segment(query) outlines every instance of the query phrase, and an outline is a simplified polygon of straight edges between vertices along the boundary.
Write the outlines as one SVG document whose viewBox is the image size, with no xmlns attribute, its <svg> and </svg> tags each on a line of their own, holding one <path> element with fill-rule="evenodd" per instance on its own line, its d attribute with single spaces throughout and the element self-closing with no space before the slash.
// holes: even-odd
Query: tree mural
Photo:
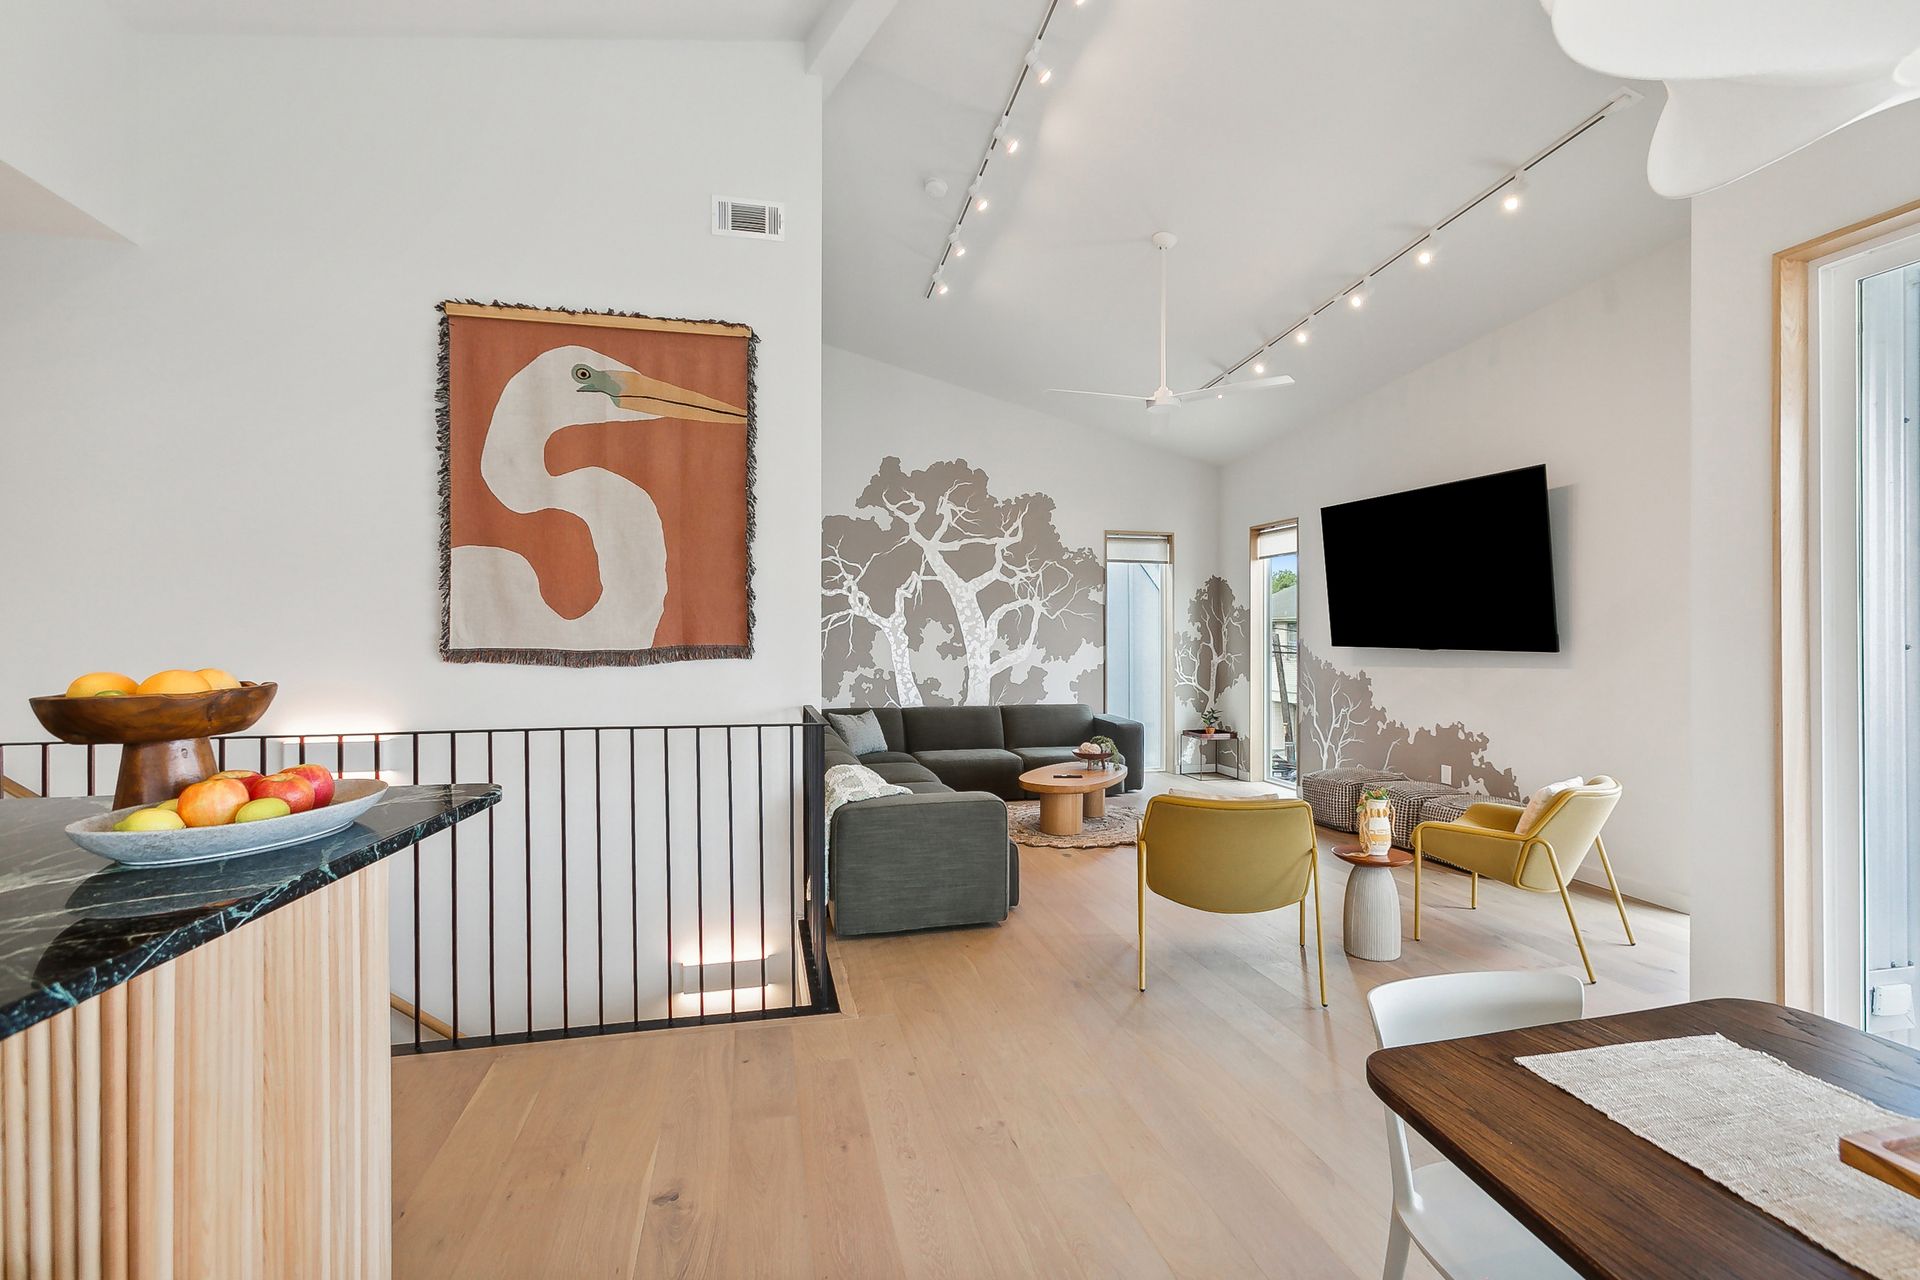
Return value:
<svg viewBox="0 0 1920 1280">
<path fill-rule="evenodd" d="M 1196 590 L 1188 605 L 1187 624 L 1178 637 L 1175 653 L 1174 673 L 1176 697 L 1201 715 L 1217 710 L 1225 693 L 1247 674 L 1249 610 L 1238 604 L 1227 580 L 1214 575 Z"/>
<path fill-rule="evenodd" d="M 1092 548 L 1066 548 L 1053 521 L 1054 501 L 1042 493 L 996 498 L 985 473 L 956 458 L 907 473 L 898 458 L 887 457 L 856 501 L 856 514 L 828 516 L 823 522 L 822 586 L 823 675 L 832 701 L 916 706 L 928 702 L 974 705 L 1026 701 L 1099 701 L 1080 681 L 1101 667 L 1100 629 L 1104 579 Z"/>
<path fill-rule="evenodd" d="M 1301 726 L 1311 756 L 1306 768 L 1366 767 L 1398 770 L 1416 779 L 1439 780 L 1443 766 L 1450 766 L 1452 781 L 1464 789 L 1510 800 L 1521 795 L 1514 771 L 1496 768 L 1485 756 L 1491 741 L 1487 734 L 1471 731 L 1461 722 L 1411 730 L 1376 704 L 1371 679 L 1364 671 L 1350 676 L 1303 647 L 1299 654 Z"/>
</svg>

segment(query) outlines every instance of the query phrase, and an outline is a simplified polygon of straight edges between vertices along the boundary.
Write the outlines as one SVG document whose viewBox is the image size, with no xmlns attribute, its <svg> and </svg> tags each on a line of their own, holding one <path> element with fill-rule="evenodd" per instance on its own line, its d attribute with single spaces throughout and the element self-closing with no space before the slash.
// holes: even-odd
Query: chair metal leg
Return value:
<svg viewBox="0 0 1920 1280">
<path fill-rule="evenodd" d="M 1382 1275 L 1384 1280 L 1404 1280 L 1411 1239 L 1406 1227 L 1396 1211 L 1391 1215 L 1389 1236 L 1386 1248 L 1385 1261 Z"/>
<path fill-rule="evenodd" d="M 1633 935 L 1622 895 L 1619 888 L 1602 839 L 1596 837 L 1595 846 L 1615 900 L 1627 939 L 1628 945 L 1637 945 Z"/>
<path fill-rule="evenodd" d="M 1328 1004 L 1326 989 L 1324 965 L 1324 951 L 1322 935 L 1322 922 L 1319 889 L 1317 848 L 1311 866 L 1310 879 L 1314 902 L 1314 924 L 1316 955 L 1316 964 L 1320 993 L 1320 1002 L 1323 1008 Z"/>
<path fill-rule="evenodd" d="M 1544 841 L 1537 841 L 1539 845 L 1546 851 L 1550 866 L 1555 877 L 1559 893 L 1566 911 L 1587 976 L 1587 982 L 1591 985 L 1597 981 L 1574 912 L 1563 875 L 1551 844 Z"/>
<path fill-rule="evenodd" d="M 1470 888 L 1470 909 L 1477 909 L 1478 897 L 1479 876 L 1477 872 L 1470 872 L 1471 883 Z"/>
<path fill-rule="evenodd" d="M 1137 849 L 1137 939 L 1138 961 L 1138 989 L 1143 993 L 1146 989 L 1146 950 L 1145 917 L 1146 876 L 1145 863 L 1146 855 L 1144 849 Z"/>
<path fill-rule="evenodd" d="M 1413 940 L 1420 941 L 1421 935 L 1422 877 L 1423 859 L 1422 844 L 1419 831 L 1415 830 L 1414 867 Z"/>
<path fill-rule="evenodd" d="M 1299 905 L 1299 946 L 1304 950 L 1306 942 L 1306 898 L 1304 894 Z"/>
</svg>

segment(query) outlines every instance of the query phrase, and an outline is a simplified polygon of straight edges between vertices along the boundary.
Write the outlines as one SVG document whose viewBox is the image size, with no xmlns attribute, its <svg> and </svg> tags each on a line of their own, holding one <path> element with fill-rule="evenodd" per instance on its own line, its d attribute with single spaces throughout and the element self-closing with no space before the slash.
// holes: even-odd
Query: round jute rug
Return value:
<svg viewBox="0 0 1920 1280">
<path fill-rule="evenodd" d="M 1118 805 L 1110 796 L 1104 817 L 1084 819 L 1081 833 L 1069 836 L 1057 836 L 1041 832 L 1038 823 L 1040 803 L 1031 799 L 1007 802 L 1009 836 L 1017 843 L 1030 846 L 1064 848 L 1094 848 L 1130 845 L 1137 843 L 1140 814 L 1135 807 Z"/>
</svg>

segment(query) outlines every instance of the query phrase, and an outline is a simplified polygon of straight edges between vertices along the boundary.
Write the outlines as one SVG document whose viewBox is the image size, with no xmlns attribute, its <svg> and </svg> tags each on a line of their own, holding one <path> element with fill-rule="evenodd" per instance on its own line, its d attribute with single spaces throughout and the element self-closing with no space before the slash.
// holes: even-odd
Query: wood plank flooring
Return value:
<svg viewBox="0 0 1920 1280">
<path fill-rule="evenodd" d="M 1559 900 L 1483 884 L 1480 909 L 1469 912 L 1464 876 L 1433 874 L 1424 940 L 1385 965 L 1347 958 L 1339 942 L 1345 864 L 1322 856 L 1330 1009 L 1314 1000 L 1311 936 L 1301 949 L 1295 912 L 1218 917 L 1149 899 L 1149 992 L 1134 989 L 1134 851 L 1023 849 L 1022 904 L 1004 926 L 836 942 L 833 962 L 847 1012 L 837 1016 L 395 1059 L 393 1063 L 397 1277 L 1088 1277 L 1372 1278 L 1380 1273 L 1389 1193 L 1381 1109 L 1362 1078 L 1373 1035 L 1361 997 L 1371 985 L 1415 974 L 1485 968 L 1579 968 Z M 1583 887 L 1575 899 L 1600 981 L 1587 991 L 1590 1013 L 1615 1012 L 1685 999 L 1688 919 L 1630 903 L 1640 946 L 1626 947 L 1609 899 Z M 1400 875 L 1404 915 L 1410 915 L 1410 870 Z M 1434 1274 L 1416 1254 L 1409 1276 Z"/>
</svg>

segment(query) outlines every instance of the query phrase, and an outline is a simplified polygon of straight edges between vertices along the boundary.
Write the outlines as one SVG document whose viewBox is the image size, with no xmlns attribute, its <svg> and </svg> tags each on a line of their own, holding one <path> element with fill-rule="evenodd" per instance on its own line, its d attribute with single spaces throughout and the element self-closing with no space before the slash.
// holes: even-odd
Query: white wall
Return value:
<svg viewBox="0 0 1920 1280">
<path fill-rule="evenodd" d="M 0 166 L 16 171 L 0 177 L 0 233 L 28 228 L 54 234 L 100 236 L 133 234 L 135 189 L 131 167 L 135 121 L 143 106 L 135 91 L 134 40 L 99 0 L 0 0 Z"/>
<path fill-rule="evenodd" d="M 1175 627 L 1184 623 L 1186 602 L 1210 574 L 1218 571 L 1217 527 L 1213 517 L 1220 473 L 1208 464 L 1151 448 L 843 350 L 826 348 L 823 373 L 823 501 L 826 512 L 850 512 L 884 456 L 899 456 L 907 470 L 958 457 L 985 471 L 998 497 L 1038 491 L 1055 499 L 1055 523 L 1068 547 L 1092 547 L 1104 559 L 1103 538 L 1108 530 L 1167 532 L 1175 536 Z M 1197 717 L 1182 707 L 1175 724 L 1197 723 Z M 1166 429 L 1179 430 L 1177 415 Z"/>
<path fill-rule="evenodd" d="M 1691 989 L 1696 998 L 1731 995 L 1776 998 L 1778 904 L 1776 604 L 1773 555 L 1772 254 L 1920 197 L 1913 156 L 1920 153 L 1920 104 L 1911 104 L 1865 120 L 1733 185 L 1693 200 L 1693 238 L 1691 555 L 1696 604 L 1690 615 L 1691 712 L 1696 728 L 1690 772 L 1705 785 L 1735 788 L 1727 803 L 1700 806 L 1691 833 L 1696 881 L 1712 890 L 1699 895 L 1693 919 Z"/>
<path fill-rule="evenodd" d="M 0 236 L 0 594 L 8 612 L 6 663 L 0 666 L 0 739 L 42 736 L 24 702 L 86 670 L 216 665 L 282 685 L 266 726 L 281 730 L 787 719 L 817 688 L 821 109 L 818 80 L 803 74 L 797 45 L 569 41 L 140 37 L 129 96 L 139 104 L 131 177 L 143 203 L 139 246 Z M 444 664 L 437 655 L 438 510 L 434 432 L 436 302 L 451 296 L 744 321 L 760 333 L 756 658 L 628 670 Z M 767 243 L 712 236 L 706 228 L 714 193 L 786 200 L 789 238 Z M 85 68 L 92 29 L 76 22 L 57 51 L 70 68 Z M 0 139 L 34 127 L 13 104 Z"/>
<path fill-rule="evenodd" d="M 1365 670 L 1381 707 L 1411 728 L 1459 721 L 1489 736 L 1488 759 L 1516 772 L 1523 791 L 1574 774 L 1609 773 L 1622 780 L 1625 796 L 1608 829 L 1609 847 L 1626 893 L 1676 907 L 1688 902 L 1687 851 L 1676 834 L 1688 813 L 1686 639 L 1688 246 L 1681 241 L 1603 278 L 1275 442 L 1225 473 L 1219 539 L 1224 554 L 1238 550 L 1250 525 L 1288 517 L 1301 519 L 1302 644 L 1345 671 Z M 1562 650 L 1552 655 L 1445 653 L 1330 647 L 1318 515 L 1323 505 L 1544 462 L 1552 495 Z M 1433 608 L 1497 608 L 1505 574 L 1500 562 L 1439 543 L 1412 546 L 1389 580 L 1396 599 L 1411 592 L 1416 574 L 1428 575 Z"/>
</svg>

